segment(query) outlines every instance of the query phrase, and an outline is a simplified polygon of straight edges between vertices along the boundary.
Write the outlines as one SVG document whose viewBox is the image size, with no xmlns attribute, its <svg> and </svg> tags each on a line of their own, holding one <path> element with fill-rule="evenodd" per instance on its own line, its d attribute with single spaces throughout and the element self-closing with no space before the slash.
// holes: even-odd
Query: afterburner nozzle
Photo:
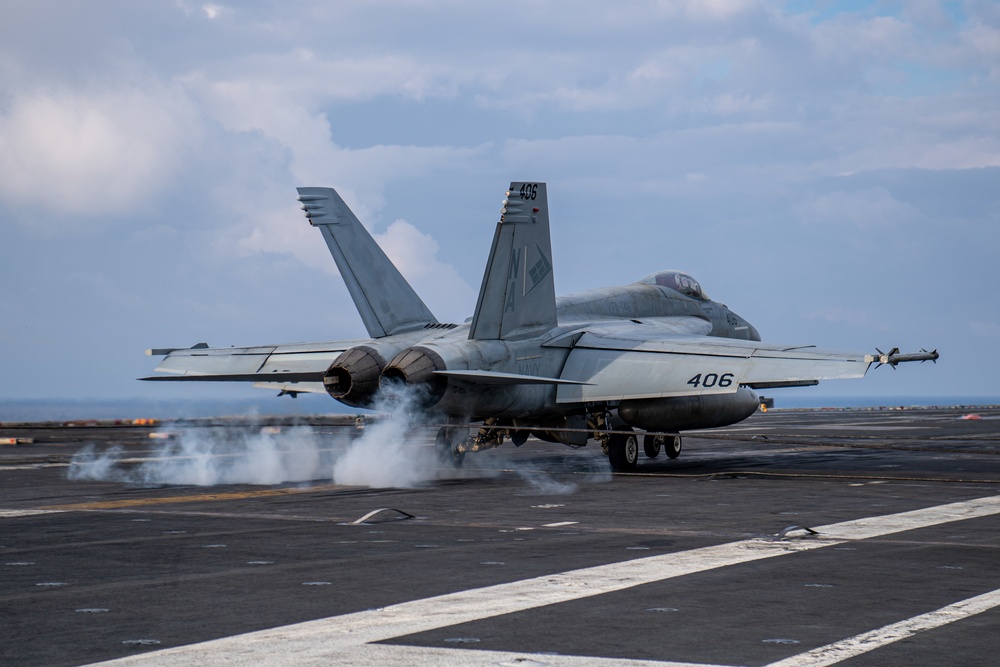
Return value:
<svg viewBox="0 0 1000 667">
<path fill-rule="evenodd" d="M 445 362 L 437 352 L 423 346 L 415 346 L 406 349 L 395 356 L 382 371 L 379 382 L 383 389 L 393 384 L 402 384 L 408 387 L 419 388 L 422 392 L 421 407 L 427 408 L 437 403 L 443 396 L 447 388 L 447 379 L 434 372 L 447 370 Z"/>
<path fill-rule="evenodd" d="M 386 362 L 378 350 L 368 346 L 358 346 L 342 352 L 325 373 L 323 380 L 326 391 L 334 398 L 346 404 L 357 407 L 366 407 L 371 405 L 379 388 L 379 379 Z"/>
</svg>

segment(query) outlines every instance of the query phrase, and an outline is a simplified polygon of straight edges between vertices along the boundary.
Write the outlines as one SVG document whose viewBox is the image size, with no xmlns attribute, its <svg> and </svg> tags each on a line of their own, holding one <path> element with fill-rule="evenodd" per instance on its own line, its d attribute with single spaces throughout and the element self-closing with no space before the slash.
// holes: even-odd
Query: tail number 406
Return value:
<svg viewBox="0 0 1000 667">
<path fill-rule="evenodd" d="M 690 379 L 687 384 L 697 387 L 705 388 L 720 387 L 724 388 L 729 387 L 733 384 L 734 378 L 734 373 L 725 373 L 720 375 L 716 373 L 699 374 Z"/>
<path fill-rule="evenodd" d="M 519 195 L 521 199 L 536 200 L 538 185 L 533 183 L 523 183 L 520 188 Z"/>
</svg>

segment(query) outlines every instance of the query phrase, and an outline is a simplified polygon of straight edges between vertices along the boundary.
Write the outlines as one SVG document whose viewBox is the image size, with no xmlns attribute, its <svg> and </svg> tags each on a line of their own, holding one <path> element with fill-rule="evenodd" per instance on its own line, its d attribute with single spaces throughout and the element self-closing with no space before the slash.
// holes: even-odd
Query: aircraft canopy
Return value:
<svg viewBox="0 0 1000 667">
<path fill-rule="evenodd" d="M 670 270 L 671 271 L 661 271 L 643 278 L 638 282 L 666 287 L 678 292 L 686 296 L 700 300 L 709 300 L 709 297 L 705 294 L 700 285 L 694 278 L 682 272 Z"/>
</svg>

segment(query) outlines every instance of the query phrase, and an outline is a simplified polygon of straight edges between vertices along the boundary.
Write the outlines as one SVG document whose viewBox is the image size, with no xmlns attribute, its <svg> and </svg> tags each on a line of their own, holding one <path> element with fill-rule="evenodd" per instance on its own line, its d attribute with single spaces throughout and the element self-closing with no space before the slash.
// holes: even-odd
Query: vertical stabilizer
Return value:
<svg viewBox="0 0 1000 667">
<path fill-rule="evenodd" d="M 311 224 L 321 231 L 370 336 L 376 338 L 419 328 L 425 325 L 438 322 L 433 315 L 335 190 L 331 188 L 306 187 L 297 189 L 301 206 Z"/>
<path fill-rule="evenodd" d="M 517 339 L 539 334 L 556 326 L 557 322 L 546 188 L 545 183 L 512 182 L 504 202 L 470 330 L 470 339 Z"/>
</svg>

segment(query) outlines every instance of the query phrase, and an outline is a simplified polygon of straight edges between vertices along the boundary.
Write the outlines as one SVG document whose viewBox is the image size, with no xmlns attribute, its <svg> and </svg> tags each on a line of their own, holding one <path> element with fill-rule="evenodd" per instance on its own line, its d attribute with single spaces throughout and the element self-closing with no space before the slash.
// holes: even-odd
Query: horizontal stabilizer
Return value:
<svg viewBox="0 0 1000 667">
<path fill-rule="evenodd" d="M 488 385 L 550 384 L 559 385 L 578 385 L 586 383 L 570 380 L 518 374 L 477 370 L 462 370 L 460 371 L 434 371 L 434 375 L 438 375 L 469 382 Z"/>
<path fill-rule="evenodd" d="M 145 353 L 148 356 L 165 356 L 177 351 L 190 349 L 195 350 L 208 349 L 209 347 L 207 343 L 202 342 L 188 348 L 151 348 L 146 350 Z"/>
<path fill-rule="evenodd" d="M 169 352 L 156 368 L 156 372 L 165 374 L 138 379 L 149 381 L 159 381 L 280 382 L 322 382 L 324 374 L 335 359 L 345 350 L 362 342 L 357 340 L 250 347 L 211 348 L 198 346 L 191 348 L 175 349 Z"/>
<path fill-rule="evenodd" d="M 176 381 L 248 382 L 255 383 L 265 380 L 284 383 L 291 382 L 318 382 L 322 384 L 323 372 L 304 373 L 300 372 L 274 372 L 266 374 L 192 374 L 164 375 L 143 377 L 138 379 L 144 381 Z"/>
</svg>

